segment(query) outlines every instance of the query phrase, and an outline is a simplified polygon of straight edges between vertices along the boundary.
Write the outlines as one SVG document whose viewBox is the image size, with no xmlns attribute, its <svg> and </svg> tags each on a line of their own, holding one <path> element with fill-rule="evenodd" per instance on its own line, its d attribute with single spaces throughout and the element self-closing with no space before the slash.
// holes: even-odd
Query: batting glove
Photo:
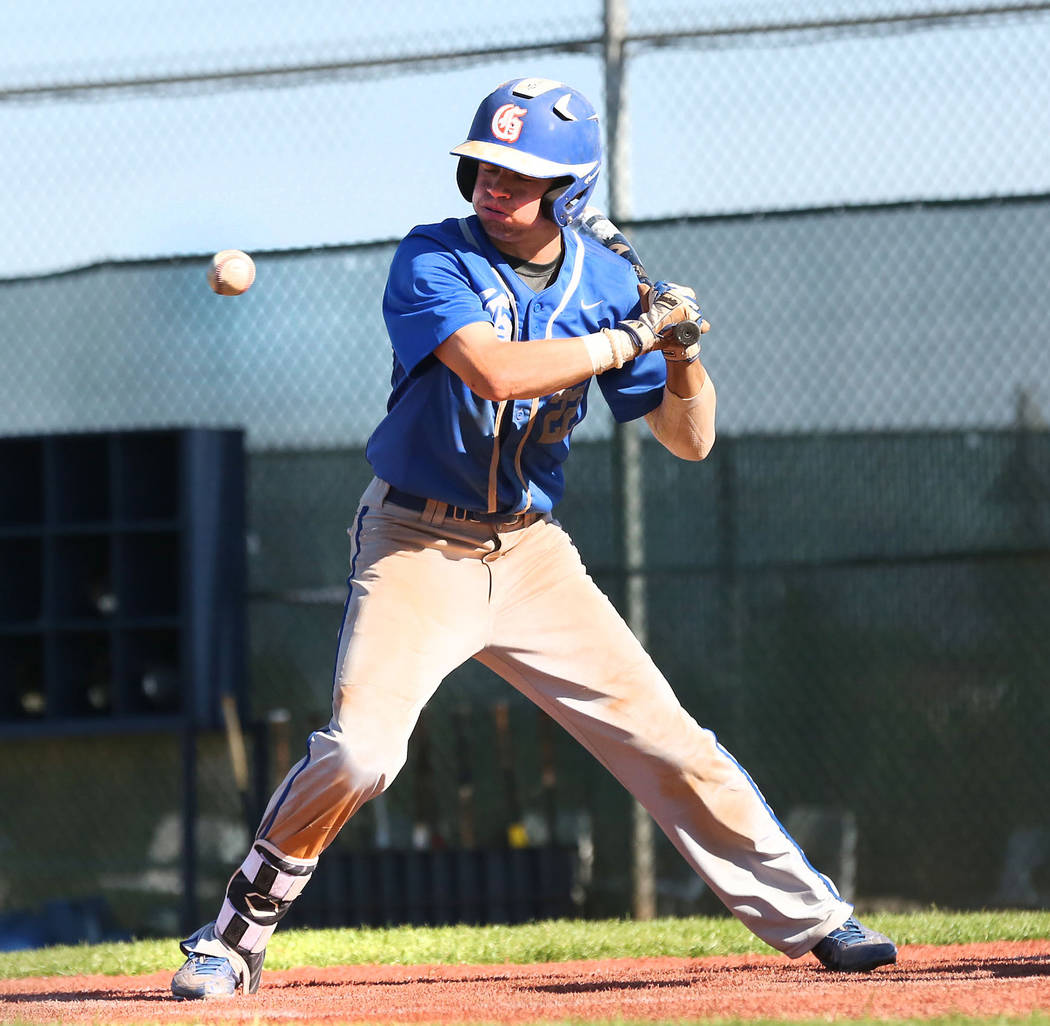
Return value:
<svg viewBox="0 0 1050 1026">
<path fill-rule="evenodd" d="M 596 374 L 613 367 L 618 368 L 640 355 L 666 345 L 689 354 L 685 358 L 691 361 L 699 356 L 699 346 L 690 346 L 687 350 L 674 341 L 672 333 L 675 324 L 689 320 L 702 322 L 702 316 L 693 289 L 671 283 L 660 282 L 653 286 L 639 285 L 643 313 L 638 318 L 620 321 L 614 328 L 603 329 L 598 338 L 604 336 L 609 348 L 609 356 L 599 360 L 592 351 L 592 363 Z"/>
<path fill-rule="evenodd" d="M 644 285 L 639 286 L 643 309 L 648 310 L 658 298 L 670 292 L 676 294 L 694 306 L 697 317 L 699 317 L 700 312 L 695 291 L 690 287 L 660 280 L 650 286 Z"/>
<path fill-rule="evenodd" d="M 644 306 L 651 303 L 653 299 L 671 291 L 682 297 L 690 308 L 691 317 L 687 318 L 700 324 L 700 335 L 710 330 L 710 324 L 704 319 L 697 303 L 695 291 L 687 286 L 661 281 L 657 281 L 651 289 L 644 291 L 642 301 Z M 668 362 L 678 362 L 691 363 L 699 359 L 701 349 L 699 340 L 686 346 L 677 340 L 673 325 L 661 333 L 660 340 L 655 348 L 659 348 Z"/>
</svg>

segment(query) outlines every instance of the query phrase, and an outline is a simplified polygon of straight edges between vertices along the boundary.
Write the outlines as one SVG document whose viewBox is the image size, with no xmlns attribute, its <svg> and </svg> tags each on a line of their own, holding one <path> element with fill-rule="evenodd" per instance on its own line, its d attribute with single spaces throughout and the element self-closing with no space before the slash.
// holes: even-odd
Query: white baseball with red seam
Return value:
<svg viewBox="0 0 1050 1026">
<path fill-rule="evenodd" d="M 212 258 L 207 275 L 209 285 L 216 294 L 224 296 L 233 296 L 242 294 L 250 288 L 255 279 L 256 270 L 254 262 L 247 253 L 236 249 L 228 249 L 216 253 Z"/>
</svg>

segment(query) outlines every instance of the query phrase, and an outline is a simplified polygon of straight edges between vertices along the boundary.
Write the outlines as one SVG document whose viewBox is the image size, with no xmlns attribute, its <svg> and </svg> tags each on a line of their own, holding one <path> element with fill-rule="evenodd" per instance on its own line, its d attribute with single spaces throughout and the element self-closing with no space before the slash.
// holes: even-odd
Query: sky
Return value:
<svg viewBox="0 0 1050 1026">
<path fill-rule="evenodd" d="M 451 69 L 306 80 L 292 87 L 109 92 L 64 99 L 9 95 L 0 102 L 0 176 L 9 195 L 0 210 L 0 276 L 24 276 L 105 261 L 212 252 L 220 248 L 287 249 L 399 237 L 414 224 L 466 211 L 453 182 L 454 162 L 447 151 L 463 139 L 477 103 L 497 83 L 521 73 L 570 81 L 603 107 L 599 62 L 591 54 L 509 56 Z M 628 75 L 630 159 L 625 217 L 641 218 L 1050 190 L 1050 16 L 989 21 L 977 28 L 846 36 L 773 34 L 759 44 L 633 49 Z M 197 0 L 170 4 L 125 0 L 9 0 L 0 39 L 0 92 L 74 82 L 194 74 L 252 67 L 309 64 L 600 35 L 603 14 L 600 0 L 538 0 L 516 10 L 481 2 L 310 0 L 294 5 L 267 0 L 227 9 Z M 764 2 L 634 0 L 628 5 L 632 32 L 949 8 L 953 3 L 879 0 Z M 607 181 L 601 181 L 594 199 L 608 204 Z"/>
<path fill-rule="evenodd" d="M 206 86 L 35 96 L 16 91 L 65 84 L 296 66 L 601 36 L 601 0 L 537 0 L 513 10 L 487 2 L 263 0 L 228 10 L 202 0 L 7 0 L 0 29 L 0 278 L 10 280 L 0 292 L 0 407 L 7 432 L 238 418 L 256 445 L 311 447 L 360 439 L 380 414 L 390 367 L 378 307 L 386 249 L 297 254 L 352 243 L 397 240 L 414 225 L 470 212 L 456 188 L 450 149 L 463 140 L 480 98 L 508 77 L 536 75 L 569 81 L 605 111 L 599 60 L 591 53 L 504 55 L 474 63 L 286 80 L 244 88 Z M 919 202 L 1050 193 L 1050 12 L 864 32 L 792 32 L 708 37 L 675 47 L 629 46 L 624 218 L 633 220 L 902 203 L 899 215 L 717 221 L 662 250 L 671 276 L 697 285 L 718 336 L 704 347 L 719 388 L 721 428 L 743 432 L 1008 425 L 1023 391 L 1041 411 L 1050 410 L 1050 384 L 1041 312 L 1043 208 L 1021 206 L 923 214 Z M 629 0 L 631 32 L 668 31 L 952 9 L 947 0 Z M 211 252 L 240 247 L 260 257 L 260 279 L 244 300 L 213 302 L 202 275 Z M 636 237 L 657 248 L 677 230 L 636 226 Z M 52 280 L 40 276 L 110 262 L 121 266 Z M 584 430 L 607 431 L 597 403 Z M 609 202 L 607 173 L 593 199 Z M 983 373 L 987 354 L 995 354 L 997 373 Z M 979 318 L 979 342 L 965 328 Z"/>
</svg>

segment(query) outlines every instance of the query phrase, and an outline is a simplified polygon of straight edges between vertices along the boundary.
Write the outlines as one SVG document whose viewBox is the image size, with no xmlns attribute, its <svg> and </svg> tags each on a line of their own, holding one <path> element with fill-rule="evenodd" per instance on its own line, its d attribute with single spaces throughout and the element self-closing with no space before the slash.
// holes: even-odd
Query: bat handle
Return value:
<svg viewBox="0 0 1050 1026">
<path fill-rule="evenodd" d="M 698 342 L 701 336 L 701 331 L 700 324 L 695 321 L 685 321 L 674 325 L 673 334 L 676 342 L 686 347 Z"/>
</svg>

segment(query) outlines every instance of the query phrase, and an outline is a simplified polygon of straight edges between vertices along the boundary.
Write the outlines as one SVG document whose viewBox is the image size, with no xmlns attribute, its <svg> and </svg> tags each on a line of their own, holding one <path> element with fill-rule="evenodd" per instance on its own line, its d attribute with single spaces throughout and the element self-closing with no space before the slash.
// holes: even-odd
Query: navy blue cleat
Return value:
<svg viewBox="0 0 1050 1026">
<path fill-rule="evenodd" d="M 826 969 L 842 972 L 866 972 L 881 966 L 895 964 L 897 956 L 896 946 L 889 938 L 860 924 L 855 917 L 850 916 L 843 925 L 829 934 L 811 950 Z"/>
<path fill-rule="evenodd" d="M 238 975 L 228 959 L 217 956 L 191 953 L 181 968 L 177 971 L 172 980 L 171 987 L 172 994 L 179 1000 L 226 998 L 234 996 L 239 988 Z"/>
</svg>

